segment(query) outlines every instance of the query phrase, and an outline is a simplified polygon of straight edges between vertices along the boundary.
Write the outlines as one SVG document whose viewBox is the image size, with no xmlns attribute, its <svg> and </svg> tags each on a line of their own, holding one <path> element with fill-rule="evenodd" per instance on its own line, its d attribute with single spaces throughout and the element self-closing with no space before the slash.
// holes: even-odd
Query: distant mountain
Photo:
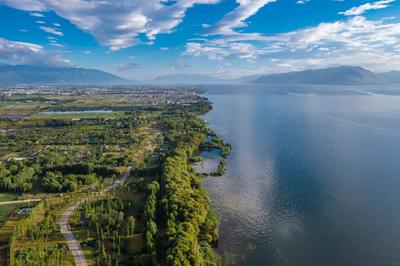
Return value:
<svg viewBox="0 0 400 266">
<path fill-rule="evenodd" d="M 217 78 L 212 76 L 201 74 L 172 74 L 170 75 L 163 75 L 156 78 L 150 81 L 148 81 L 149 83 L 166 84 L 212 84 L 231 83 L 231 81 Z"/>
<path fill-rule="evenodd" d="M 250 83 L 257 79 L 259 79 L 259 78 L 264 76 L 259 74 L 257 75 L 258 74 L 254 75 L 242 76 L 233 80 L 233 82 L 238 83 Z"/>
<path fill-rule="evenodd" d="M 400 84 L 400 71 L 389 71 L 391 72 L 382 73 L 378 74 L 383 78 L 389 83 L 396 84 Z"/>
<path fill-rule="evenodd" d="M 10 64 L 6 66 L 0 66 L 0 84 L 44 84 L 48 85 L 53 84 L 57 85 L 66 84 L 72 85 L 75 84 L 85 85 L 98 84 L 124 84 L 132 82 L 115 75 L 99 70 L 79 68 L 67 67 L 50 67 L 42 66 L 20 65 L 11 66 Z"/>
<path fill-rule="evenodd" d="M 338 85 L 355 85 L 378 84 L 390 83 L 385 76 L 374 73 L 361 67 L 345 66 L 337 67 L 321 69 L 309 70 L 268 75 L 256 79 L 251 83 L 262 84 L 315 84 Z"/>
</svg>

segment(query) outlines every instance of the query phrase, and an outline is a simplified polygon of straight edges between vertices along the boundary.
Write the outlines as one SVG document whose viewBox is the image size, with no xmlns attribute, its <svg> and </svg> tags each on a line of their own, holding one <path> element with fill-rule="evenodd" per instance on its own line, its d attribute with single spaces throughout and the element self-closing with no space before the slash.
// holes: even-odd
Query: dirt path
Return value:
<svg viewBox="0 0 400 266">
<path fill-rule="evenodd" d="M 63 214 L 60 220 L 60 228 L 61 232 L 64 236 L 67 242 L 68 247 L 70 250 L 74 258 L 75 265 L 80 266 L 87 266 L 88 264 L 79 242 L 77 241 L 70 228 L 69 222 L 70 218 L 76 209 L 80 207 L 86 200 L 81 200 L 68 208 Z M 111 185 L 105 189 L 102 193 L 112 190 L 124 183 L 129 176 L 131 171 L 131 167 L 128 167 L 123 174 L 121 178 L 117 180 Z"/>
</svg>

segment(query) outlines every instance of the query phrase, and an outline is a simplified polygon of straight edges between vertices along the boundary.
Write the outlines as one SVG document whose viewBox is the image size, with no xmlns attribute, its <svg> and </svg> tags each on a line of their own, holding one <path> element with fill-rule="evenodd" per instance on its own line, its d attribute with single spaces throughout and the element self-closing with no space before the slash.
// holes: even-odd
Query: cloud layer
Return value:
<svg viewBox="0 0 400 266">
<path fill-rule="evenodd" d="M 42 46 L 30 43 L 10 41 L 0 37 L 0 62 L 4 64 L 26 64 L 37 65 L 60 66 L 71 66 L 71 63 L 67 60 L 60 58 L 58 52 L 50 52 L 44 51 Z"/>
<path fill-rule="evenodd" d="M 397 64 L 400 68 L 400 45 L 400 23 L 385 23 L 381 21 L 372 21 L 360 16 L 346 20 L 329 23 L 322 23 L 315 27 L 300 30 L 271 36 L 244 34 L 232 35 L 205 41 L 189 42 L 183 55 L 189 56 L 204 57 L 215 60 L 220 60 L 228 58 L 238 58 L 252 61 L 261 58 L 275 59 L 280 62 L 289 61 L 293 62 L 313 58 L 314 65 L 321 66 L 337 63 L 344 64 L 376 65 L 383 64 Z"/>
<path fill-rule="evenodd" d="M 167 1 L 151 0 L 143 1 L 121 0 L 104 0 L 100 1 L 78 0 L 63 1 L 55 0 L 25 0 L 21 1 L 9 0 L 0 0 L 0 3 L 19 9 L 37 13 L 45 11 L 54 11 L 58 15 L 68 20 L 82 30 L 91 34 L 97 39 L 100 44 L 110 47 L 111 51 L 129 47 L 142 42 L 152 42 L 158 34 L 171 32 L 175 27 L 181 23 L 184 18 L 186 10 L 198 4 L 215 4 L 221 0 L 187 0 Z M 50 32 L 56 35 L 56 31 Z M 146 39 L 141 38 L 142 34 Z"/>
<path fill-rule="evenodd" d="M 266 70 L 263 66 L 268 65 L 271 70 L 293 70 L 310 67 L 322 67 L 333 64 L 346 64 L 367 66 L 374 69 L 385 68 L 400 68 L 400 24 L 394 17 L 378 20 L 369 20 L 362 15 L 371 10 L 377 10 L 390 7 L 396 0 L 374 0 L 341 12 L 341 20 L 334 22 L 324 23 L 311 27 L 274 35 L 268 35 L 257 32 L 249 32 L 248 25 L 251 17 L 265 7 L 266 13 L 269 5 L 274 5 L 284 1 L 278 0 L 229 0 L 236 3 L 235 7 L 220 16 L 218 22 L 207 24 L 203 23 L 199 35 L 195 32 L 191 39 L 187 40 L 182 55 L 169 65 L 170 69 L 182 70 L 194 66 L 193 62 L 186 63 L 187 59 L 193 60 L 201 58 L 219 61 L 219 64 L 208 64 L 213 67 L 222 66 L 224 70 L 235 71 L 235 67 L 239 69 L 237 61 L 243 64 L 243 60 L 249 62 L 247 69 L 253 68 L 262 71 Z M 215 5 L 224 0 L 73 0 L 64 1 L 54 0 L 0 0 L 0 4 L 5 4 L 11 7 L 24 10 L 41 21 L 46 19 L 46 11 L 53 11 L 59 16 L 69 21 L 83 31 L 93 35 L 99 43 L 114 51 L 140 44 L 152 44 L 159 34 L 172 33 L 184 20 L 188 10 L 197 5 Z M 46 52 L 42 46 L 27 43 L 8 41 L 0 38 L 0 60 L 4 62 L 21 63 L 39 63 L 47 60 L 47 64 L 58 65 L 69 64 L 66 60 L 61 59 L 56 52 Z M 59 23 L 45 24 L 37 26 L 48 34 L 49 44 L 57 48 L 64 47 L 55 39 L 65 35 Z M 138 68 L 137 64 L 127 64 L 114 62 L 114 69 L 126 72 Z M 171 47 L 157 46 L 165 54 L 171 54 Z M 293 3 L 311 5 L 316 1 L 300 0 Z M 91 51 L 78 51 L 88 55 Z M 139 63 L 142 68 L 147 64 Z M 232 63 L 228 67 L 225 63 Z"/>
<path fill-rule="evenodd" d="M 361 15 L 370 10 L 374 10 L 387 8 L 388 7 L 390 3 L 394 2 L 396 0 L 383 0 L 375 2 L 367 3 L 366 3 L 362 5 L 355 7 L 343 12 L 340 12 L 338 13 L 346 16 L 357 16 Z"/>
<path fill-rule="evenodd" d="M 240 5 L 232 11 L 226 14 L 216 25 L 209 29 L 209 34 L 231 34 L 235 33 L 235 29 L 247 26 L 245 20 L 254 15 L 263 7 L 268 4 L 277 1 L 275 0 L 235 0 Z"/>
</svg>

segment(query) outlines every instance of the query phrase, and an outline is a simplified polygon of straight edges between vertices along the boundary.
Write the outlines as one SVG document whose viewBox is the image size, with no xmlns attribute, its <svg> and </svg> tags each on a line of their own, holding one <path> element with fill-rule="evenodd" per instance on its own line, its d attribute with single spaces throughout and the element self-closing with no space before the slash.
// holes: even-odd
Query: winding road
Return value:
<svg viewBox="0 0 400 266">
<path fill-rule="evenodd" d="M 79 242 L 77 241 L 70 228 L 69 222 L 70 218 L 76 209 L 80 207 L 85 201 L 84 199 L 77 202 L 73 205 L 68 208 L 63 214 L 60 220 L 60 230 L 67 242 L 68 247 L 73 255 L 75 264 L 77 266 L 87 266 L 88 264 Z M 121 178 L 117 180 L 111 185 L 105 189 L 100 193 L 104 193 L 112 190 L 124 183 L 129 176 L 131 171 L 132 167 L 128 167 L 123 174 Z"/>
</svg>

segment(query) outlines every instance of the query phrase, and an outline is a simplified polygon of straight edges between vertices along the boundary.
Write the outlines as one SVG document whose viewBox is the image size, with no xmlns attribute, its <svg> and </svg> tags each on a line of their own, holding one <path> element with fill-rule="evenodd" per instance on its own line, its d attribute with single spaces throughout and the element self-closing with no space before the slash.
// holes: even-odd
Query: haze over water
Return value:
<svg viewBox="0 0 400 266">
<path fill-rule="evenodd" d="M 228 162 L 228 169 L 225 176 L 209 178 L 206 182 L 215 206 L 221 214 L 222 220 L 219 250 L 224 256 L 227 265 L 400 265 L 400 95 L 367 94 L 378 90 L 393 94 L 400 92 L 400 88 L 329 88 L 307 87 L 306 91 L 313 94 L 297 94 L 305 88 L 292 87 L 267 88 L 269 87 L 234 86 L 210 86 L 206 95 L 214 104 L 214 108 L 206 117 L 212 127 L 234 146 Z"/>
</svg>

